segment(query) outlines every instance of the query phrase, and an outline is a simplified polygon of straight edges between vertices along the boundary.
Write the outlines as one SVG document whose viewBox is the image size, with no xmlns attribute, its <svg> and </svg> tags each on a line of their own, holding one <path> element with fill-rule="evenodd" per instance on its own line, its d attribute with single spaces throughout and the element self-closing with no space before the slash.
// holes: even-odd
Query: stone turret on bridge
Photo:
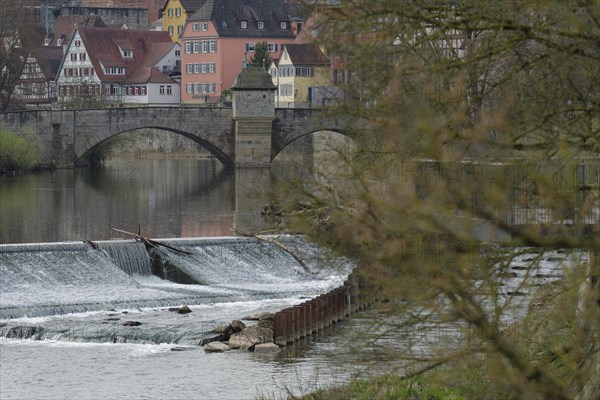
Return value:
<svg viewBox="0 0 600 400">
<path fill-rule="evenodd" d="M 233 93 L 233 118 L 235 122 L 235 163 L 237 167 L 256 167 L 269 166 L 271 159 L 273 121 L 275 120 L 274 93 L 276 87 L 272 82 L 272 78 L 264 68 L 244 68 L 237 77 L 231 89 Z"/>
</svg>

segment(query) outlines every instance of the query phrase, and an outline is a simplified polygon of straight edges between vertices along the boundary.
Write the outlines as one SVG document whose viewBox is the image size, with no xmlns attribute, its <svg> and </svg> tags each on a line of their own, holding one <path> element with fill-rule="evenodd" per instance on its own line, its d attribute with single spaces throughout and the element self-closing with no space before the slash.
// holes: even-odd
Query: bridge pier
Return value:
<svg viewBox="0 0 600 400">
<path fill-rule="evenodd" d="M 244 68 L 237 77 L 231 89 L 233 93 L 233 118 L 235 122 L 235 163 L 237 167 L 269 167 L 271 160 L 273 122 L 275 118 L 275 110 L 274 93 L 276 86 L 272 84 L 271 76 L 262 68 Z"/>
</svg>

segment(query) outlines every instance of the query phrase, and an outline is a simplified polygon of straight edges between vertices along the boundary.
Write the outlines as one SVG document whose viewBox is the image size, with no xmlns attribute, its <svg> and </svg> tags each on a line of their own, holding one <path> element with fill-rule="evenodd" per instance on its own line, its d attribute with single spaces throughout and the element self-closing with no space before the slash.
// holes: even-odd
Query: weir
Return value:
<svg viewBox="0 0 600 400">
<path fill-rule="evenodd" d="M 136 275 L 147 276 L 152 275 L 151 260 L 145 246 L 142 242 L 132 240 L 122 241 L 101 241 L 93 242 L 93 244 L 106 253 L 114 262 L 120 268 L 129 275 Z"/>
<path fill-rule="evenodd" d="M 254 299 L 278 298 L 319 293 L 328 290 L 334 282 L 328 274 L 309 273 L 289 254 L 277 246 L 252 238 L 235 237 L 229 238 L 158 240 L 186 250 L 190 255 L 163 248 L 151 250 L 152 260 L 143 243 L 135 240 L 33 244 L 0 245 L 0 319 L 40 316 L 88 311 L 148 307 L 178 306 L 182 304 L 207 304 L 226 301 L 246 301 Z M 285 238 L 286 243 L 307 254 L 314 250 L 314 246 L 299 238 Z M 157 262 L 168 263 L 168 274 L 157 269 Z M 175 271 L 190 278 L 186 281 L 174 279 Z M 308 261 L 315 271 L 318 263 Z M 335 272 L 336 276 L 342 277 L 343 270 Z"/>
</svg>

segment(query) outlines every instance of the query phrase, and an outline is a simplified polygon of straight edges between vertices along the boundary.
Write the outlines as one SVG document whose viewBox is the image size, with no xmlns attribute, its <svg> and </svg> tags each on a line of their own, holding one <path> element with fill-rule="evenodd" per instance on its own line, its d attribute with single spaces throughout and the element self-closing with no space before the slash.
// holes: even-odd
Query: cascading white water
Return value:
<svg viewBox="0 0 600 400">
<path fill-rule="evenodd" d="M 151 260 L 144 244 L 138 241 L 107 241 L 95 242 L 95 245 L 101 250 L 106 252 L 115 263 L 118 266 L 129 275 L 136 275 L 147 276 L 152 275 Z"/>
<path fill-rule="evenodd" d="M 96 242 L 92 245 L 81 242 L 48 244 L 0 245 L 0 319 L 52 315 L 88 311 L 144 307 L 173 306 L 184 304 L 205 304 L 220 301 L 242 301 L 314 294 L 326 291 L 343 279 L 344 272 L 320 275 L 306 272 L 292 256 L 274 245 L 248 238 L 220 238 L 207 240 L 194 240 L 164 241 L 194 253 L 190 256 L 163 248 L 160 254 L 202 284 L 179 284 L 164 280 L 151 274 L 150 259 L 142 243 L 131 241 Z M 308 253 L 311 249 L 301 241 L 295 244 Z"/>
<path fill-rule="evenodd" d="M 197 296 L 188 292 L 175 293 L 144 287 L 115 264 L 107 254 L 81 242 L 66 243 L 13 245 L 0 245 L 0 318 L 13 318 L 27 316 L 38 316 L 124 307 L 150 306 L 181 302 L 181 299 L 189 299 Z"/>
<path fill-rule="evenodd" d="M 323 289 L 319 279 L 323 265 L 319 265 L 319 254 L 312 244 L 300 238 L 287 237 L 277 240 L 282 246 L 252 238 L 230 238 L 183 240 L 170 240 L 164 242 L 190 253 L 186 254 L 164 248 L 161 257 L 167 260 L 171 266 L 177 268 L 198 283 L 223 287 L 243 289 L 255 293 L 263 292 L 289 294 L 300 291 L 304 291 L 313 286 L 316 293 Z M 347 261 L 338 260 L 341 269 L 334 274 L 347 274 L 351 268 Z M 304 266 L 281 246 L 297 255 L 304 261 Z M 331 264 L 328 271 L 331 272 Z M 326 260 L 331 263 L 332 259 Z"/>
</svg>

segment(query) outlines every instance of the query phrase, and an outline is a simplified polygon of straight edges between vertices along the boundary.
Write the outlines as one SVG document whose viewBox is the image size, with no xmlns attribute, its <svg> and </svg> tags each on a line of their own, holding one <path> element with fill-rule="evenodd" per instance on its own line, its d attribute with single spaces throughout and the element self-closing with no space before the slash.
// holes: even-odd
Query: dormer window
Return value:
<svg viewBox="0 0 600 400">
<path fill-rule="evenodd" d="M 264 29 L 264 22 L 262 21 L 258 21 L 257 24 L 258 29 Z"/>
<path fill-rule="evenodd" d="M 202 24 L 201 22 L 201 30 L 205 32 L 208 31 L 208 24 L 207 22 L 203 22 Z"/>
<path fill-rule="evenodd" d="M 197 23 L 193 23 L 192 26 L 192 31 L 195 32 L 199 31 L 199 24 Z"/>
<path fill-rule="evenodd" d="M 240 25 L 241 29 L 247 29 L 248 25 L 248 22 L 244 20 L 240 22 Z"/>
<path fill-rule="evenodd" d="M 46 46 L 50 45 L 50 44 L 52 40 L 51 38 L 45 38 L 44 41 L 44 45 Z"/>
<path fill-rule="evenodd" d="M 125 75 L 125 68 L 121 67 L 105 67 L 105 74 L 108 75 Z"/>
<path fill-rule="evenodd" d="M 287 22 L 285 21 L 281 21 L 280 24 L 280 29 L 283 30 L 287 29 Z"/>
<path fill-rule="evenodd" d="M 133 51 L 131 50 L 123 50 L 123 58 L 133 58 Z"/>
</svg>

